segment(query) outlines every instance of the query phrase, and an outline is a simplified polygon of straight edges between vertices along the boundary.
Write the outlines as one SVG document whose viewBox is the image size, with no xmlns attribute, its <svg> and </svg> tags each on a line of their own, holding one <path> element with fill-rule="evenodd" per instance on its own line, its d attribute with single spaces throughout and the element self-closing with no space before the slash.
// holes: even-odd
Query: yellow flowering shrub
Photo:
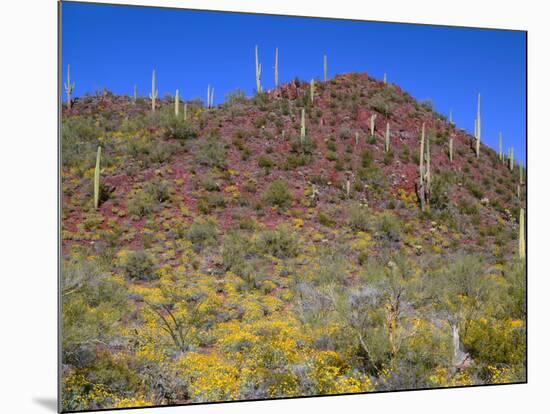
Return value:
<svg viewBox="0 0 550 414">
<path fill-rule="evenodd" d="M 181 376 L 187 385 L 188 392 L 193 401 L 198 402 L 207 402 L 233 400 L 239 398 L 239 389 L 240 385 L 239 376 L 239 371 L 215 353 L 203 354 L 193 352 L 189 352 L 178 359 L 175 364 L 176 375 Z"/>
</svg>

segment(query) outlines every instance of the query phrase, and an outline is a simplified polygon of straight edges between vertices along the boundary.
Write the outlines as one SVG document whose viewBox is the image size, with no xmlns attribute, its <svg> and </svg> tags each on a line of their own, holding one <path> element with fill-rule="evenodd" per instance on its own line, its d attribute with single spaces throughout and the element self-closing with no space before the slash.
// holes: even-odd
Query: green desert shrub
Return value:
<svg viewBox="0 0 550 414">
<path fill-rule="evenodd" d="M 365 206 L 357 204 L 353 204 L 347 208 L 346 213 L 347 224 L 354 230 L 359 231 L 368 231 L 370 228 L 370 215 L 369 209 Z"/>
<path fill-rule="evenodd" d="M 245 270 L 247 262 L 246 257 L 251 250 L 252 246 L 248 239 L 242 236 L 233 230 L 225 236 L 222 251 L 222 260 L 225 270 L 230 270 L 241 277 Z"/>
<path fill-rule="evenodd" d="M 166 138 L 172 138 L 177 140 L 181 142 L 197 137 L 197 131 L 189 122 L 184 120 L 182 115 L 176 117 L 175 114 L 164 114 L 161 118 L 160 124 L 164 129 L 164 134 Z"/>
<path fill-rule="evenodd" d="M 284 208 L 290 206 L 292 202 L 292 197 L 288 187 L 287 180 L 279 179 L 274 181 L 268 186 L 264 192 L 262 197 L 265 202 L 273 206 Z"/>
<path fill-rule="evenodd" d="M 155 271 L 155 264 L 153 259 L 150 254 L 144 251 L 136 251 L 130 253 L 127 257 L 123 265 L 123 271 L 127 278 L 134 280 L 149 281 L 157 278 Z"/>
<path fill-rule="evenodd" d="M 384 241 L 392 242 L 396 242 L 400 241 L 401 237 L 401 232 L 400 230 L 402 225 L 399 219 L 394 215 L 388 213 L 384 213 L 377 218 L 376 224 L 377 236 Z"/>
<path fill-rule="evenodd" d="M 171 194 L 173 190 L 172 187 L 168 181 L 157 177 L 147 182 L 144 186 L 144 191 L 150 195 L 154 200 L 160 203 L 167 202 L 170 198 Z"/>
<path fill-rule="evenodd" d="M 152 213 L 156 209 L 157 203 L 152 195 L 148 192 L 142 189 L 138 189 L 133 191 L 130 195 L 127 201 L 127 208 L 129 213 L 134 216 L 140 217 L 144 217 Z"/>
<path fill-rule="evenodd" d="M 201 164 L 210 166 L 212 167 L 225 168 L 226 156 L 226 150 L 224 145 L 221 140 L 218 132 L 211 132 L 207 138 L 202 143 L 200 147 L 199 151 L 197 155 L 198 159 Z"/>
<path fill-rule="evenodd" d="M 268 171 L 274 166 L 274 161 L 269 157 L 265 156 L 261 155 L 263 156 L 258 157 L 258 165 L 260 168 L 264 168 L 267 172 Z"/>
<path fill-rule="evenodd" d="M 256 246 L 260 252 L 274 256 L 281 259 L 291 258 L 297 256 L 298 252 L 298 242 L 291 228 L 287 226 L 280 225 L 274 229 L 265 231 L 260 234 L 256 242 Z"/>
<path fill-rule="evenodd" d="M 91 118 L 83 117 L 70 117 L 63 121 L 61 131 L 61 151 L 62 165 L 65 167 L 74 167 L 78 168 L 82 171 L 92 168 L 95 164 L 95 155 L 99 141 L 99 137 L 105 132 Z"/>
<path fill-rule="evenodd" d="M 299 154 L 312 155 L 316 147 L 315 141 L 313 141 L 310 137 L 306 136 L 302 140 L 299 136 L 295 137 L 291 140 L 291 152 Z"/>
<path fill-rule="evenodd" d="M 212 245 L 217 241 L 218 233 L 216 224 L 211 221 L 201 221 L 195 220 L 191 225 L 188 230 L 186 235 L 189 240 L 193 243 L 193 246 L 196 251 L 200 251 L 205 247 Z"/>
</svg>

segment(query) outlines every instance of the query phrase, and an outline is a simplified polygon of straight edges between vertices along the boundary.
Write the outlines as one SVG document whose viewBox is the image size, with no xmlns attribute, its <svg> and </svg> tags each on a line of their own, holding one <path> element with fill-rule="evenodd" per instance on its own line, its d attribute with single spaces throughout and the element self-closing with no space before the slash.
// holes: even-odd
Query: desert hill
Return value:
<svg viewBox="0 0 550 414">
<path fill-rule="evenodd" d="M 227 96 L 224 103 L 207 109 L 200 100 L 179 102 L 176 117 L 174 97 L 159 99 L 153 112 L 149 98 L 114 95 L 107 91 L 75 99 L 62 113 L 62 203 L 64 406 L 73 409 L 277 397 L 525 381 L 525 267 L 518 250 L 520 209 L 525 207 L 526 170 L 482 143 L 477 157 L 475 138 L 396 86 L 374 79 L 363 73 L 350 73 L 312 84 L 297 79 L 248 99 L 241 90 Z M 429 192 L 422 212 L 419 171 L 422 126 L 425 131 L 423 162 L 429 162 Z M 85 397 L 73 398 L 72 389 L 89 389 Z M 98 207 L 94 207 L 94 181 L 98 190 Z"/>
</svg>

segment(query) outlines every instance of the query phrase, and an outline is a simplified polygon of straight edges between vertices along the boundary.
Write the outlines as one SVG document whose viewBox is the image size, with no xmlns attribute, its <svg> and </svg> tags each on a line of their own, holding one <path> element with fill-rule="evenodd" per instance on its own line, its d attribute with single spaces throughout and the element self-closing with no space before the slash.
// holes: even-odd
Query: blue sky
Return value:
<svg viewBox="0 0 550 414">
<path fill-rule="evenodd" d="M 478 92 L 481 93 L 482 123 L 482 141 L 494 148 L 498 148 L 498 133 L 502 130 L 505 153 L 508 146 L 513 146 L 515 158 L 525 163 L 526 97 L 526 34 L 522 32 L 323 19 L 91 4 L 62 2 L 62 48 L 63 82 L 66 78 L 66 64 L 71 64 L 71 80 L 77 83 L 73 95 L 78 96 L 106 88 L 118 94 L 132 94 L 136 84 L 139 95 L 148 96 L 151 86 L 151 72 L 155 68 L 160 96 L 180 90 L 183 99 L 201 98 L 205 100 L 208 83 L 215 88 L 215 104 L 222 102 L 226 93 L 239 88 L 251 95 L 255 88 L 254 47 L 258 44 L 262 66 L 262 84 L 266 90 L 274 85 L 273 71 L 275 48 L 279 47 L 279 83 L 298 77 L 305 80 L 323 77 L 323 54 L 328 55 L 328 76 L 349 72 L 366 72 L 379 79 L 387 72 L 388 81 L 397 84 L 420 100 L 431 99 L 436 110 L 447 115 L 452 108 L 453 118 L 458 127 L 473 131 Z"/>
</svg>

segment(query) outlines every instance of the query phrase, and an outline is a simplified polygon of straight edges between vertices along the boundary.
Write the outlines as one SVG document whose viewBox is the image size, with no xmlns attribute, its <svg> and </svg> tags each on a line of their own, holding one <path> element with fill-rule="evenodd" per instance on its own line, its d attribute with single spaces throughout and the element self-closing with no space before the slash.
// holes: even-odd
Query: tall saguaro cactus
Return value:
<svg viewBox="0 0 550 414">
<path fill-rule="evenodd" d="M 70 66 L 68 63 L 67 68 L 67 81 L 64 85 L 65 90 L 67 95 L 67 108 L 70 109 L 72 104 L 71 95 L 74 89 L 75 85 L 75 82 L 71 83 L 70 74 Z"/>
<path fill-rule="evenodd" d="M 256 87 L 257 93 L 261 93 L 262 92 L 261 79 L 261 63 L 259 63 L 258 47 L 256 44 L 255 51 L 255 69 Z"/>
<path fill-rule="evenodd" d="M 481 124 L 480 103 L 480 94 L 478 94 L 477 116 L 476 127 L 476 157 L 479 158 L 480 147 L 481 135 Z"/>
<path fill-rule="evenodd" d="M 514 165 L 514 149 L 512 146 L 510 150 L 509 165 L 510 171 L 513 171 Z"/>
<path fill-rule="evenodd" d="M 449 119 L 449 124 L 452 125 L 453 125 L 452 109 L 450 110 Z"/>
<path fill-rule="evenodd" d="M 390 126 L 388 121 L 386 125 L 385 142 L 385 151 L 388 152 L 389 152 L 390 148 Z"/>
<path fill-rule="evenodd" d="M 305 123 L 305 110 L 306 109 L 302 108 L 301 113 L 301 122 L 300 139 L 302 147 L 303 147 L 305 139 L 306 130 Z"/>
<path fill-rule="evenodd" d="M 183 117 L 184 121 L 187 121 L 187 103 L 184 103 L 183 112 Z"/>
<path fill-rule="evenodd" d="M 137 102 L 137 87 L 138 86 L 134 85 L 133 98 L 133 104 L 135 105 Z"/>
<path fill-rule="evenodd" d="M 278 86 L 278 48 L 276 48 L 275 57 L 275 64 L 274 68 L 275 74 L 274 73 L 275 81 L 275 88 L 279 87 Z"/>
<path fill-rule="evenodd" d="M 211 109 L 213 107 L 214 95 L 214 87 L 210 88 L 210 85 L 208 85 L 207 92 L 207 109 Z"/>
<path fill-rule="evenodd" d="M 428 136 L 426 143 L 426 173 L 425 177 L 427 193 L 429 194 L 429 190 L 431 189 L 431 163 L 430 144 L 430 140 Z"/>
<path fill-rule="evenodd" d="M 176 89 L 175 102 L 175 116 L 178 117 L 179 115 L 179 106 L 180 100 L 179 89 Z"/>
<path fill-rule="evenodd" d="M 426 167 L 424 164 L 425 148 L 425 123 L 423 123 L 421 133 L 420 151 L 419 164 L 419 182 L 417 191 L 421 206 L 421 211 L 425 211 L 427 207 L 428 197 L 428 186 L 429 172 L 427 171 L 429 168 L 429 162 Z"/>
<path fill-rule="evenodd" d="M 453 161 L 453 137 L 450 137 L 449 142 L 449 159 L 452 164 Z"/>
<path fill-rule="evenodd" d="M 315 80 L 313 79 L 311 79 L 310 84 L 310 99 L 312 106 L 314 102 L 315 90 Z"/>
<path fill-rule="evenodd" d="M 525 213 L 523 208 L 520 209 L 519 228 L 518 247 L 520 259 L 524 259 L 526 254 L 525 232 Z"/>
<path fill-rule="evenodd" d="M 523 166 L 520 162 L 519 167 L 519 184 L 522 185 L 523 183 Z"/>
<path fill-rule="evenodd" d="M 376 114 L 372 114 L 370 118 L 370 133 L 372 137 L 374 137 L 375 121 L 377 117 L 377 115 Z"/>
<path fill-rule="evenodd" d="M 323 78 L 325 83 L 327 80 L 327 56 L 325 53 L 323 60 L 323 72 L 324 76 Z"/>
<path fill-rule="evenodd" d="M 98 146 L 96 158 L 96 164 L 94 174 L 94 207 L 97 211 L 99 204 L 100 181 L 100 170 L 101 150 L 101 146 Z"/>
<path fill-rule="evenodd" d="M 155 83 L 156 79 L 156 75 L 155 70 L 153 70 L 152 75 L 152 86 L 150 96 L 149 94 L 151 101 L 151 106 L 153 113 L 155 110 L 156 104 L 156 100 L 158 97 L 158 89 L 156 89 Z"/>
</svg>

